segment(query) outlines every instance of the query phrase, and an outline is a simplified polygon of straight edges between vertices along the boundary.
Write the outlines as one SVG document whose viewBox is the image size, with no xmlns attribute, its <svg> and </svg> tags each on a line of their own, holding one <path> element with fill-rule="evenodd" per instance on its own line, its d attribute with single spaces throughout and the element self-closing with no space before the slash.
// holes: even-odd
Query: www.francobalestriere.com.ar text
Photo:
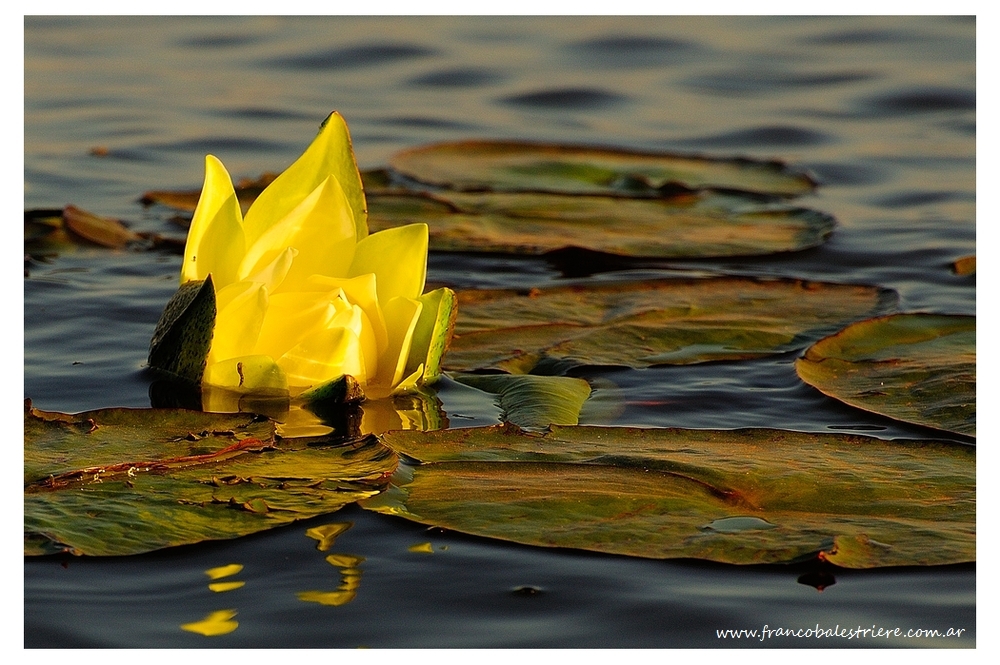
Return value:
<svg viewBox="0 0 1000 665">
<path fill-rule="evenodd" d="M 878 638 L 891 639 L 900 638 L 905 639 L 909 638 L 960 637 L 967 631 L 963 628 L 932 629 L 922 628 L 903 629 L 898 627 L 886 628 L 873 624 L 870 628 L 859 625 L 857 627 L 843 628 L 838 624 L 834 627 L 826 628 L 817 623 L 813 628 L 797 628 L 771 627 L 765 624 L 762 629 L 716 629 L 717 639 L 756 640 L 763 641 L 773 638 L 791 637 L 796 638 L 838 638 L 847 639 Z"/>
</svg>

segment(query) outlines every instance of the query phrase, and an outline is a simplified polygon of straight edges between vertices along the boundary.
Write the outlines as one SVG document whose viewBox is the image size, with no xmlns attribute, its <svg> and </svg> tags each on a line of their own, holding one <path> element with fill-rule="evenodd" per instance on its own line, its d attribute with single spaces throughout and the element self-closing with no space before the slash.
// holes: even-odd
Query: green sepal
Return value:
<svg viewBox="0 0 1000 665">
<path fill-rule="evenodd" d="M 210 274 L 204 281 L 189 281 L 182 285 L 167 304 L 157 324 L 150 345 L 148 360 L 149 366 L 165 371 L 196 384 L 200 383 L 206 367 L 206 362 L 213 336 L 216 313 L 216 295 Z"/>
<path fill-rule="evenodd" d="M 346 374 L 320 385 L 301 394 L 300 399 L 307 405 L 313 405 L 324 404 L 324 405 L 357 403 L 366 400 L 363 388 L 353 376 Z"/>
<path fill-rule="evenodd" d="M 444 287 L 422 295 L 418 299 L 423 306 L 413 333 L 411 349 L 404 375 L 408 375 L 415 371 L 423 362 L 424 368 L 422 384 L 429 385 L 437 381 L 441 374 L 442 360 L 452 338 L 457 314 L 457 297 L 451 289 Z"/>
</svg>

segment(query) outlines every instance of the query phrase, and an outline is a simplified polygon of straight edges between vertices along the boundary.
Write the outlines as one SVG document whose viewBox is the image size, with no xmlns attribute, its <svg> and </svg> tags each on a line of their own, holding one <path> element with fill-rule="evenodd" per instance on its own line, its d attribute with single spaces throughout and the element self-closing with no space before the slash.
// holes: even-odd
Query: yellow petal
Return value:
<svg viewBox="0 0 1000 665">
<path fill-rule="evenodd" d="M 261 391 L 277 391 L 286 390 L 288 385 L 284 374 L 279 366 L 272 358 L 262 355 L 249 355 L 228 359 L 208 365 L 203 376 L 203 383 L 242 392 Z"/>
<path fill-rule="evenodd" d="M 365 367 L 359 338 L 351 329 L 341 327 L 319 331 L 308 336 L 276 361 L 286 374 L 290 387 L 297 390 L 321 384 L 345 374 L 350 374 L 360 381 L 364 380 Z"/>
<path fill-rule="evenodd" d="M 353 216 L 341 186 L 333 176 L 326 178 L 294 208 L 275 224 L 264 231 L 248 250 L 240 265 L 238 275 L 242 278 L 260 271 L 288 247 L 299 251 L 286 278 L 291 283 L 284 285 L 284 290 L 294 290 L 311 275 L 315 273 L 337 277 L 345 275 L 351 263 L 356 242 Z"/>
<path fill-rule="evenodd" d="M 406 298 L 394 298 L 385 303 L 383 308 L 388 330 L 388 348 L 380 355 L 376 379 L 372 385 L 366 388 L 366 393 L 375 398 L 386 396 L 391 393 L 393 389 L 403 378 L 414 330 L 423 305 L 417 300 Z"/>
<path fill-rule="evenodd" d="M 333 113 L 324 122 L 317 136 L 303 154 L 262 192 L 248 211 L 244 225 L 249 243 L 253 243 L 277 220 L 281 220 L 324 181 L 331 174 L 342 185 L 354 219 L 356 239 L 367 237 L 367 209 L 360 176 L 354 156 L 346 123 L 338 113 Z"/>
<path fill-rule="evenodd" d="M 420 296 L 425 286 L 428 243 L 428 226 L 422 223 L 387 229 L 371 235 L 358 243 L 348 277 L 353 277 L 369 273 L 375 274 L 379 302 L 384 303 L 395 297 L 416 298 Z"/>
<path fill-rule="evenodd" d="M 242 280 L 262 283 L 271 294 L 278 289 L 284 281 L 298 253 L 295 248 L 288 247 L 276 255 L 272 261 L 264 266 L 259 270 L 241 278 Z"/>
<path fill-rule="evenodd" d="M 267 355 L 277 359 L 298 343 L 313 333 L 326 329 L 340 310 L 349 310 L 350 306 L 336 297 L 336 293 L 309 292 L 299 293 L 279 293 L 270 298 L 266 315 L 254 348 L 254 353 Z"/>
<path fill-rule="evenodd" d="M 217 294 L 218 313 L 216 317 L 214 333 L 208 360 L 210 364 L 227 359 L 251 354 L 255 347 L 268 306 L 268 293 L 262 284 L 255 282 L 237 282 L 226 287 Z"/>
<path fill-rule="evenodd" d="M 181 284 L 194 280 L 203 280 L 211 272 L 217 290 L 235 281 L 237 269 L 245 249 L 242 215 L 230 177 L 222 163 L 211 154 L 206 159 L 206 170 L 203 188 L 189 230 L 181 272 Z"/>
<path fill-rule="evenodd" d="M 380 352 L 388 346 L 388 339 L 385 320 L 378 303 L 375 275 L 370 273 L 349 279 L 328 277 L 319 275 L 313 275 L 302 285 L 303 290 L 333 291 L 339 289 L 343 291 L 350 303 L 358 305 L 364 312 L 368 318 L 374 335 L 377 347 Z"/>
<path fill-rule="evenodd" d="M 399 395 L 411 392 L 417 387 L 423 377 L 424 365 L 420 364 L 411 374 L 400 380 L 392 390 L 391 395 Z"/>
</svg>

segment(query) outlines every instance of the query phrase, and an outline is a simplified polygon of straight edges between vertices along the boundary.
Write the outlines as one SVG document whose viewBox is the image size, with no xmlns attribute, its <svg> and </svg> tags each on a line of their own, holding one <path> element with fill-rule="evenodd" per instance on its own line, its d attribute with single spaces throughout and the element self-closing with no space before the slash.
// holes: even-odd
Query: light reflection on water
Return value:
<svg viewBox="0 0 1000 665">
<path fill-rule="evenodd" d="M 507 138 L 778 158 L 810 170 L 824 186 L 795 203 L 833 214 L 840 225 L 825 246 L 796 254 L 720 261 L 628 261 L 592 278 L 649 277 L 682 270 L 877 284 L 898 290 L 901 310 L 975 314 L 975 278 L 951 274 L 949 262 L 975 252 L 975 21 L 950 17 L 646 17 L 416 18 L 362 17 L 120 18 L 30 17 L 25 20 L 25 208 L 75 206 L 128 220 L 139 230 L 180 235 L 160 209 L 145 210 L 135 202 L 146 189 L 196 189 L 206 151 L 220 156 L 238 179 L 284 168 L 334 107 L 348 119 L 361 167 L 383 166 L 396 150 L 429 142 L 467 138 Z M 796 582 L 806 569 L 646 561 L 574 552 L 552 552 L 446 533 L 350 507 L 334 517 L 353 524 L 327 553 L 304 535 L 329 523 L 329 517 L 242 539 L 117 560 L 46 560 L 25 562 L 25 645 L 189 646 L 719 646 L 713 629 L 826 624 L 975 628 L 975 569 L 971 566 L 838 573 L 824 592 Z M 29 264 L 25 287 L 25 394 L 40 408 L 73 412 L 107 406 L 147 406 L 150 377 L 143 371 L 151 329 L 176 286 L 178 255 L 80 249 Z M 696 427 L 774 426 L 807 431 L 852 431 L 890 437 L 926 437 L 925 432 L 835 404 L 798 382 L 788 354 L 749 362 L 590 373 L 597 389 L 583 422 Z M 435 254 L 429 261 L 429 280 L 462 287 L 537 286 L 573 276 L 555 259 Z M 451 427 L 495 422 L 499 409 L 459 384 L 446 383 L 436 395 Z M 217 594 L 208 589 L 204 571 L 240 561 L 242 587 Z M 210 639 L 179 629 L 224 610 L 239 627 Z M 423 407 L 370 417 L 378 428 L 442 415 Z M 763 646 L 855 646 L 773 641 Z M 936 646 L 974 645 L 973 631 L 964 639 Z"/>
</svg>

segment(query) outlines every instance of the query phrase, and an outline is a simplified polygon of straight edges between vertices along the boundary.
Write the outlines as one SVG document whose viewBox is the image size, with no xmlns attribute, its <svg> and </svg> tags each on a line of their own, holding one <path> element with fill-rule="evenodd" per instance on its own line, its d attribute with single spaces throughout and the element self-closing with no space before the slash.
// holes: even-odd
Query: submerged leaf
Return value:
<svg viewBox="0 0 1000 665">
<path fill-rule="evenodd" d="M 908 422 L 971 436 L 976 434 L 976 320 L 974 316 L 923 314 L 897 314 L 856 323 L 814 344 L 795 364 L 800 379 L 827 395 L 860 409 Z"/>
<path fill-rule="evenodd" d="M 28 407 L 25 413 L 25 470 L 24 515 L 25 555 L 65 552 L 106 556 L 135 554 L 177 545 L 233 538 L 334 511 L 354 501 L 378 493 L 397 464 L 396 455 L 371 437 L 341 445 L 322 445 L 322 441 L 274 440 L 274 424 L 246 414 L 223 415 L 167 409 L 107 409 L 72 415 L 46 412 Z"/>
<path fill-rule="evenodd" d="M 782 196 L 796 196 L 812 191 L 816 184 L 804 173 L 796 172 L 777 162 L 759 162 L 743 159 L 720 160 L 702 157 L 561 145 L 482 141 L 468 141 L 422 146 L 402 151 L 390 159 L 392 168 L 417 181 L 464 190 L 494 189 L 501 191 L 519 190 L 601 194 L 618 193 L 657 195 L 665 188 L 715 188 L 764 193 Z"/>
<path fill-rule="evenodd" d="M 428 224 L 431 250 L 472 251 L 538 254 L 570 247 L 633 257 L 684 258 L 759 255 L 803 249 L 821 244 L 836 225 L 832 217 L 807 209 L 761 202 L 721 192 L 685 192 L 665 198 L 632 198 L 528 192 L 369 193 L 370 225 L 374 231 L 420 220 Z"/>
<path fill-rule="evenodd" d="M 822 557 L 845 567 L 935 565 L 976 560 L 975 448 L 927 441 L 890 442 L 862 437 L 755 429 L 729 431 L 552 426 L 548 433 L 532 434 L 507 426 L 434 432 L 395 432 L 384 435 L 383 441 L 397 452 L 421 461 L 417 467 L 401 467 L 388 491 L 361 503 L 368 509 L 466 533 L 540 546 L 567 547 L 650 558 L 695 558 L 738 564 L 791 562 Z"/>
<path fill-rule="evenodd" d="M 498 369 L 513 373 L 527 373 L 544 358 L 559 359 L 582 365 L 621 365 L 635 368 L 751 358 L 796 349 L 850 322 L 884 312 L 896 301 L 894 292 L 876 287 L 742 278 L 707 279 L 604 283 L 529 290 L 472 290 L 458 292 L 459 311 L 454 338 L 445 360 L 446 368 L 459 371 Z"/>
</svg>

